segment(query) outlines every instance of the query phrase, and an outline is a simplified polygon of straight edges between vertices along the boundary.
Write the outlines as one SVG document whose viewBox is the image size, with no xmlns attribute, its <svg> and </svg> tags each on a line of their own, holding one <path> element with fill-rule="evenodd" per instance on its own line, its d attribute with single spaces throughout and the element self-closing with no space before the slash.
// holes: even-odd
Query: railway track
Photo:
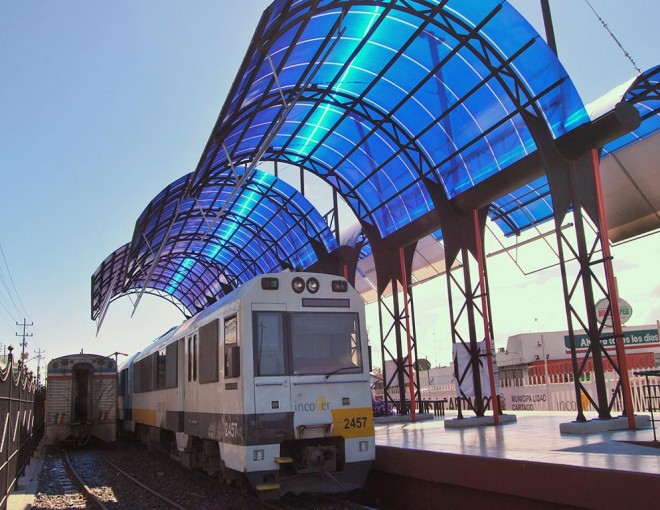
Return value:
<svg viewBox="0 0 660 510">
<path fill-rule="evenodd" d="M 65 460 L 69 471 L 80 490 L 93 505 L 100 510 L 139 508 L 187 510 L 185 507 L 169 499 L 159 492 L 147 486 L 108 460 L 96 451 L 79 451 L 71 454 L 64 453 Z M 123 483 L 117 479 L 119 475 L 132 483 Z"/>
<path fill-rule="evenodd" d="M 198 471 L 187 470 L 161 453 L 148 451 L 140 446 L 128 443 L 116 448 L 100 451 L 92 448 L 68 452 L 72 475 L 66 468 L 67 462 L 64 452 L 50 453 L 40 483 L 44 482 L 48 487 L 41 486 L 39 498 L 34 508 L 39 510 L 73 508 L 120 510 L 127 509 L 169 509 L 208 510 L 219 508 L 230 510 L 305 510 L 311 508 L 319 510 L 372 510 L 366 507 L 344 499 L 339 495 L 335 497 L 318 495 L 287 496 L 278 500 L 264 501 L 256 496 L 219 482 Z"/>
</svg>

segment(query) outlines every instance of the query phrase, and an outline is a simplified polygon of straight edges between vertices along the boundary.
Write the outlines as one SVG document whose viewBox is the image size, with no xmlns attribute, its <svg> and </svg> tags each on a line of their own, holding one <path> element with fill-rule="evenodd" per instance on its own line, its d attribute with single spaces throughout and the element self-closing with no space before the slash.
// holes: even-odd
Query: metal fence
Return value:
<svg viewBox="0 0 660 510">
<path fill-rule="evenodd" d="M 500 379 L 500 396 L 502 409 L 509 411 L 577 411 L 575 389 L 571 374 L 550 374 L 546 380 L 543 375 L 517 378 Z M 649 402 L 653 403 L 655 413 L 660 411 L 660 370 L 651 366 L 651 372 L 637 372 L 629 371 L 629 378 L 631 389 L 634 413 L 645 413 L 650 411 Z M 419 378 L 421 382 L 420 393 L 423 401 L 432 401 L 447 399 L 446 410 L 456 410 L 459 405 L 465 411 L 468 407 L 464 398 L 458 403 L 456 396 L 456 388 L 453 376 L 436 376 L 431 379 L 432 384 L 425 383 L 430 379 Z M 613 394 L 619 380 L 618 374 L 611 372 L 605 372 L 605 381 L 608 394 Z M 591 392 L 595 391 L 595 382 L 590 373 L 586 373 L 581 383 Z M 611 411 L 619 414 L 624 410 L 621 398 L 617 397 L 613 403 Z M 585 411 L 594 411 L 588 399 L 582 394 L 582 404 Z M 376 399 L 382 399 L 382 390 L 376 388 L 371 392 Z M 398 394 L 398 388 L 391 388 L 390 393 L 395 399 Z M 660 417 L 654 416 L 654 424 L 660 421 Z"/>
<path fill-rule="evenodd" d="M 27 465 L 43 434 L 44 426 L 44 412 L 45 390 L 39 387 L 34 376 L 19 364 L 10 361 L 6 367 L 0 369 L 0 509 L 6 510 L 9 492 L 16 489 L 17 481 Z"/>
<path fill-rule="evenodd" d="M 655 412 L 660 411 L 660 370 L 647 370 L 643 371 L 635 372 L 635 376 L 644 377 L 646 382 L 643 393 L 643 396 L 646 401 L 646 410 L 650 412 L 652 425 L 653 429 L 654 441 L 657 442 L 656 424 L 657 420 Z"/>
</svg>

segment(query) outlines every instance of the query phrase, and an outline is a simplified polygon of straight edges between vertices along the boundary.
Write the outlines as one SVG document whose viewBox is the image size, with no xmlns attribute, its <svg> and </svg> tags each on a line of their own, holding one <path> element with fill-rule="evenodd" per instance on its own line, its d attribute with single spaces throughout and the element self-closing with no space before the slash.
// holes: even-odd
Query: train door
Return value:
<svg viewBox="0 0 660 510">
<path fill-rule="evenodd" d="M 264 429 L 280 428 L 285 426 L 274 417 L 276 413 L 281 417 L 283 412 L 288 414 L 292 412 L 291 383 L 288 364 L 289 357 L 288 344 L 286 340 L 285 305 L 260 305 L 255 303 L 252 308 L 253 312 L 252 323 L 253 332 L 254 378 L 254 406 L 257 419 L 257 429 Z"/>
<path fill-rule="evenodd" d="M 72 400 L 71 423 L 77 423 L 92 421 L 93 372 L 93 367 L 86 363 L 78 363 L 73 366 L 72 371 Z"/>
<path fill-rule="evenodd" d="M 175 428 L 177 432 L 183 431 L 183 419 L 185 408 L 185 399 L 187 384 L 187 376 L 186 365 L 187 361 L 186 348 L 186 338 L 182 338 L 177 341 L 177 409 L 180 417 Z"/>
<path fill-rule="evenodd" d="M 184 404 L 184 413 L 185 417 L 184 430 L 188 435 L 200 436 L 200 417 L 199 413 L 200 409 L 198 401 L 199 357 L 199 351 L 198 334 L 195 332 L 186 337 L 186 372 Z"/>
</svg>

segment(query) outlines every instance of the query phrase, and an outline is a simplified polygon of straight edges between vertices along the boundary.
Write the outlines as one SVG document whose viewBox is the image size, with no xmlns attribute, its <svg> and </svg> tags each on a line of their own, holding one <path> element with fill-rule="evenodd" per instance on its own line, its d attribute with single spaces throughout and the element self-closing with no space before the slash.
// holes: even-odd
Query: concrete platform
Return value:
<svg viewBox="0 0 660 510">
<path fill-rule="evenodd" d="M 457 429 L 474 427 L 489 426 L 495 426 L 495 421 L 493 415 L 488 415 L 490 416 L 474 417 L 476 416 L 450 419 L 444 419 L 444 424 L 445 428 L 453 428 Z M 499 424 L 515 423 L 517 420 L 516 416 L 511 414 L 503 414 L 498 417 Z"/>
<path fill-rule="evenodd" d="M 573 421 L 560 424 L 560 432 L 570 434 L 589 434 L 602 432 L 628 429 L 629 426 L 627 417 L 618 417 L 610 419 L 594 419 L 583 422 Z M 634 418 L 636 429 L 643 429 L 651 426 L 649 415 L 635 415 Z"/>
<path fill-rule="evenodd" d="M 405 424 L 385 424 L 376 426 L 376 451 L 375 476 L 382 476 L 377 490 L 384 492 L 379 496 L 393 508 L 485 508 L 614 508 L 660 509 L 660 448 L 631 444 L 626 441 L 653 442 L 653 431 L 650 427 L 634 431 L 616 430 L 593 432 L 588 435 L 567 434 L 560 431 L 560 424 L 575 419 L 575 413 L 528 412 L 516 411 L 517 422 L 500 426 L 457 428 L 446 427 L 443 419 Z M 406 478 L 414 489 L 402 490 Z M 444 418 L 449 421 L 456 417 L 450 414 Z"/>
<path fill-rule="evenodd" d="M 404 423 L 412 423 L 412 419 L 411 415 L 393 415 L 391 416 L 374 417 L 374 422 L 376 425 L 381 424 Z M 434 419 L 434 415 L 431 413 L 417 413 L 415 418 L 417 422 L 422 421 L 428 421 Z"/>
<path fill-rule="evenodd" d="M 43 439 L 39 445 L 33 453 L 23 475 L 18 479 L 16 488 L 8 495 L 7 506 L 7 510 L 28 510 L 32 508 L 34 504 L 40 474 L 45 454 L 45 442 Z"/>
</svg>

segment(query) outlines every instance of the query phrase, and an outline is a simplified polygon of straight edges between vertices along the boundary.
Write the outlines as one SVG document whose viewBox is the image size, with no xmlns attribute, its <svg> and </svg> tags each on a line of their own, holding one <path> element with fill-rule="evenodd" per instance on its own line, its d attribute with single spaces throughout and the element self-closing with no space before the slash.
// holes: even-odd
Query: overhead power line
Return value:
<svg viewBox="0 0 660 510">
<path fill-rule="evenodd" d="M 23 315 L 29 318 L 29 315 L 24 306 L 14 282 L 2 245 L 0 243 L 0 254 L 2 257 L 4 264 L 4 270 L 0 265 L 0 281 L 16 312 L 16 316 L 6 308 L 7 311 L 14 321 L 16 321 L 15 317 Z M 18 302 L 20 303 L 21 307 L 19 308 L 12 295 L 15 295 Z M 10 289 L 7 281 L 8 279 L 11 284 L 12 289 Z"/>
<path fill-rule="evenodd" d="M 622 51 L 627 59 L 629 60 L 639 75 L 643 73 L 637 65 L 635 61 L 630 54 L 630 53 L 625 50 L 623 46 L 618 39 L 612 32 L 607 24 L 597 12 L 589 1 L 590 0 L 585 0 L 585 1 L 601 23 L 603 27 L 609 34 Z"/>
</svg>

